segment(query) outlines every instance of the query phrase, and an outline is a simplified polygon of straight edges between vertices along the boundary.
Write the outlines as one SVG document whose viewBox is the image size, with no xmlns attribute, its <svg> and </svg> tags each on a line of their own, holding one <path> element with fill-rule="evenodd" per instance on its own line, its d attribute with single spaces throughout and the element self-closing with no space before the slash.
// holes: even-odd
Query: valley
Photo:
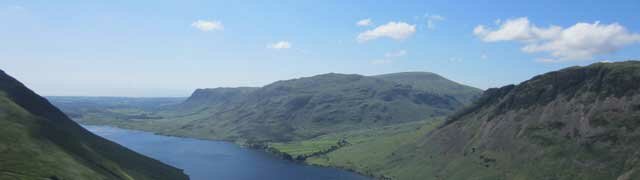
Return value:
<svg viewBox="0 0 640 180">
<path fill-rule="evenodd" d="M 382 0 L 374 1 L 263 1 L 259 0 L 109 1 L 42 1 L 0 0 L 0 180 L 448 180 L 640 180 L 640 31 L 639 0 L 582 1 L 555 0 L 495 1 Z"/>
<path fill-rule="evenodd" d="M 635 176 L 635 129 L 637 97 L 640 67 L 640 62 L 630 61 L 618 63 L 599 63 L 583 67 L 573 67 L 537 76 L 520 84 L 486 90 L 482 96 L 474 95 L 473 103 L 465 107 L 464 96 L 445 95 L 432 89 L 427 89 L 388 80 L 370 79 L 358 76 L 330 74 L 279 82 L 260 88 L 223 88 L 198 90 L 183 102 L 158 103 L 153 107 L 101 107 L 105 112 L 82 113 L 76 120 L 82 123 L 142 130 L 166 135 L 214 140 L 230 141 L 248 147 L 261 149 L 286 159 L 319 166 L 338 167 L 380 179 L 466 179 L 471 175 L 480 179 L 576 179 L 603 179 Z M 344 95 L 338 98 L 331 91 Z M 65 112 L 78 110 L 62 108 Z M 74 103 L 72 98 L 64 103 Z M 53 98 L 54 104 L 60 104 Z M 586 121 L 577 117 L 586 117 Z"/>
</svg>

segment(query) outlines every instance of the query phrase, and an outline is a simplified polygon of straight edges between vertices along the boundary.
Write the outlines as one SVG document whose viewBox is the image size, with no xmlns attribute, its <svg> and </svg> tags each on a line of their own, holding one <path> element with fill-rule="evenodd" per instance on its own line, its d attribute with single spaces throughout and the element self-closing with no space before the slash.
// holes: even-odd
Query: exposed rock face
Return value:
<svg viewBox="0 0 640 180">
<path fill-rule="evenodd" d="M 634 179 L 640 178 L 633 170 L 638 168 L 640 161 L 640 96 L 640 62 L 632 61 L 619 63 L 599 63 L 584 67 L 575 67 L 540 75 L 519 85 L 487 90 L 475 105 L 454 115 L 439 129 L 429 134 L 418 146 L 425 157 L 431 157 L 431 173 L 446 179 L 463 179 L 470 177 L 493 179 L 610 179 L 630 177 Z M 467 176 L 459 175 L 454 172 L 467 172 Z"/>
</svg>

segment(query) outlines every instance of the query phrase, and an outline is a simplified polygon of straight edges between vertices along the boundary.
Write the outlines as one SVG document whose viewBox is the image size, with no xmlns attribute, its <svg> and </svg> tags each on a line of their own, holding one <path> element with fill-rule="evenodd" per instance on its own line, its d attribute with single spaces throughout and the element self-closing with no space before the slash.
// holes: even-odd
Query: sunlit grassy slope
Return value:
<svg viewBox="0 0 640 180">
<path fill-rule="evenodd" d="M 50 104 L 43 98 L 37 95 L 9 76 L 0 71 L 0 179 L 24 179 L 28 180 L 57 179 L 83 180 L 88 179 L 104 180 L 119 179 L 129 180 L 134 179 L 144 180 L 169 179 L 189 179 L 181 171 L 157 161 L 138 154 L 123 147 L 94 135 L 90 133 L 69 119 L 60 111 Z"/>
<path fill-rule="evenodd" d="M 440 124 L 443 120 L 435 119 L 373 129 L 364 130 L 332 135 L 306 141 L 308 143 L 316 141 L 327 142 L 333 140 L 334 144 L 341 140 L 346 140 L 349 144 L 330 152 L 309 157 L 304 161 L 310 164 L 323 166 L 338 167 L 355 171 L 360 173 L 379 178 L 385 178 L 389 174 L 400 173 L 406 169 L 395 169 L 396 164 L 390 162 L 397 156 L 396 152 L 406 144 L 416 143 L 417 140 L 431 131 Z M 273 145 L 273 147 L 285 152 L 292 154 L 298 154 L 298 149 L 308 147 L 305 143 L 294 142 L 290 143 Z M 417 169 L 422 167 L 413 167 Z"/>
</svg>

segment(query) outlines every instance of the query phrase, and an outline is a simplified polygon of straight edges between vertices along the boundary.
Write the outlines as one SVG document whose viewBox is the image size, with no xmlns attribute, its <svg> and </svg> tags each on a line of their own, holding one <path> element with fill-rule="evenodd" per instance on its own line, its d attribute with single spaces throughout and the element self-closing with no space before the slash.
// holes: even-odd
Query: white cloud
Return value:
<svg viewBox="0 0 640 180">
<path fill-rule="evenodd" d="M 411 25 L 404 22 L 389 22 L 389 23 L 377 27 L 371 30 L 369 30 L 359 34 L 357 37 L 358 42 L 364 42 L 375 39 L 379 38 L 384 37 L 390 38 L 396 40 L 402 40 L 407 38 L 414 34 L 416 30 L 415 25 Z"/>
<path fill-rule="evenodd" d="M 484 60 L 488 59 L 488 55 L 484 54 L 483 54 L 479 57 Z"/>
<path fill-rule="evenodd" d="M 290 42 L 286 41 L 278 41 L 280 42 L 272 43 L 267 45 L 267 48 L 274 49 L 288 49 L 292 47 L 292 44 Z"/>
<path fill-rule="evenodd" d="M 378 65 L 385 64 L 389 64 L 393 63 L 393 60 L 389 59 L 378 59 L 380 60 L 375 60 L 371 61 L 371 64 Z"/>
<path fill-rule="evenodd" d="M 408 53 L 407 52 L 406 50 L 398 50 L 400 51 L 389 52 L 385 53 L 385 57 L 389 58 L 398 57 L 404 56 Z"/>
<path fill-rule="evenodd" d="M 438 21 L 442 21 L 446 19 L 443 16 L 439 15 L 425 15 L 425 16 L 427 19 L 427 28 L 432 29 L 436 28 L 435 27 L 435 23 Z"/>
<path fill-rule="evenodd" d="M 499 24 L 499 28 L 495 30 L 479 25 L 474 29 L 473 33 L 482 40 L 486 42 L 511 41 L 517 41 L 524 44 L 522 51 L 528 53 L 548 53 L 549 57 L 540 58 L 536 61 L 543 62 L 555 62 L 591 59 L 596 55 L 612 53 L 623 48 L 628 45 L 640 42 L 640 34 L 630 33 L 626 28 L 621 25 L 616 23 L 608 24 L 600 24 L 599 22 L 589 23 L 577 23 L 567 28 L 552 25 L 546 28 L 541 28 L 531 23 L 525 16 L 521 18 L 511 19 Z"/>
<path fill-rule="evenodd" d="M 357 22 L 356 23 L 357 26 L 368 26 L 372 25 L 372 20 L 369 18 L 365 19 L 363 19 Z"/>
<path fill-rule="evenodd" d="M 201 20 L 197 20 L 191 24 L 191 26 L 205 32 L 207 31 L 218 30 L 223 30 L 224 28 L 223 24 L 219 21 L 213 21 Z"/>
</svg>

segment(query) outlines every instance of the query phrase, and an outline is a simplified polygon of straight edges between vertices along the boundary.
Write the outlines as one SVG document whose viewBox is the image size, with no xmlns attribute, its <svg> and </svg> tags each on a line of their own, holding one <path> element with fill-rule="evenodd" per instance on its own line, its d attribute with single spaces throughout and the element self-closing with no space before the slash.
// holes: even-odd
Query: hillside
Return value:
<svg viewBox="0 0 640 180">
<path fill-rule="evenodd" d="M 615 63 L 599 63 L 584 67 L 573 67 L 537 76 L 518 85 L 513 85 L 487 90 L 481 98 L 473 105 L 451 117 L 438 128 L 415 138 L 412 143 L 405 143 L 368 169 L 373 169 L 395 179 L 568 179 L 609 179 L 628 180 L 640 178 L 640 88 L 640 62 L 636 61 Z M 345 166 L 349 168 L 363 169 L 356 165 L 336 161 L 324 163 L 333 166 Z"/>
<path fill-rule="evenodd" d="M 2 71 L 0 73 L 0 179 L 49 179 L 53 180 L 62 179 L 80 180 L 85 179 L 125 179 L 152 180 L 165 179 L 169 180 L 189 178 L 180 170 L 162 163 L 158 161 L 141 155 L 95 135 L 85 130 L 52 105 L 48 101 L 34 93 L 22 84 Z"/>
<path fill-rule="evenodd" d="M 415 88 L 438 94 L 449 95 L 455 97 L 459 101 L 465 104 L 469 104 L 482 93 L 482 90 L 472 87 L 460 84 L 445 78 L 437 74 L 428 72 L 402 72 L 400 73 L 396 73 L 373 76 L 374 77 L 395 82 L 401 84 L 409 85 Z"/>
<path fill-rule="evenodd" d="M 472 97 L 479 93 L 472 88 L 462 97 L 457 94 L 449 94 L 445 91 L 434 91 L 425 87 L 432 78 L 420 83 L 423 88 L 416 88 L 409 84 L 400 83 L 382 78 L 354 75 L 330 73 L 316 76 L 275 82 L 260 88 L 232 88 L 198 89 L 183 103 L 164 110 L 154 112 L 153 116 L 163 117 L 158 119 L 138 120 L 131 120 L 95 118 L 80 118 L 80 122 L 92 124 L 109 124 L 127 128 L 141 129 L 166 134 L 201 138 L 256 142 L 279 142 L 308 139 L 328 134 L 359 129 L 364 129 L 424 120 L 448 115 L 465 105 L 457 99 Z M 434 81 L 439 86 L 446 84 L 439 79 Z M 451 81 L 447 86 L 458 86 Z"/>
</svg>

